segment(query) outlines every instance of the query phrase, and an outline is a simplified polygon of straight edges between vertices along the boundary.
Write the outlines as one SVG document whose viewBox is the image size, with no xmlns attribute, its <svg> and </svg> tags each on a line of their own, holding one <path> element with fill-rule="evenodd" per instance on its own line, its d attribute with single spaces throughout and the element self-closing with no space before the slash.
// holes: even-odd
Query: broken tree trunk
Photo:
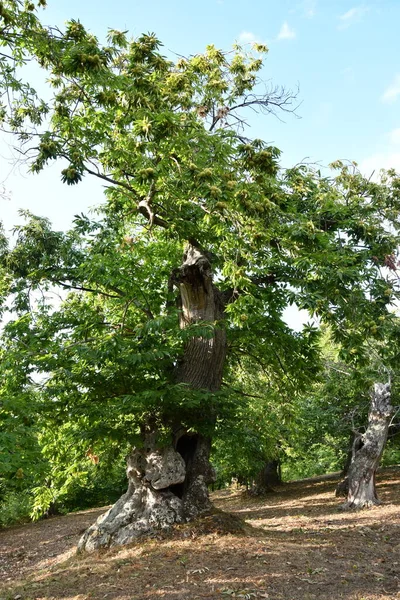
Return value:
<svg viewBox="0 0 400 600">
<path fill-rule="evenodd" d="M 143 427 L 143 447 L 133 449 L 127 460 L 128 491 L 103 515 L 83 535 L 78 546 L 79 551 L 91 551 L 103 547 L 126 544 L 143 535 L 192 519 L 210 508 L 208 485 L 214 478 L 214 473 L 209 461 L 211 440 L 203 435 L 188 430 L 180 423 L 178 414 L 175 423 L 171 426 L 171 445 L 160 445 L 156 427 L 148 423 Z M 221 294 L 213 284 L 210 264 L 206 254 L 190 243 L 185 252 L 183 265 L 174 272 L 173 281 L 179 292 L 179 302 L 181 310 L 180 328 L 202 322 L 210 328 L 210 335 L 192 337 L 186 345 L 183 356 L 176 368 L 176 381 L 194 389 L 216 392 L 220 389 L 226 352 L 226 335 L 219 323 L 223 317 L 224 307 Z M 205 415 L 206 420 L 210 421 L 210 415 Z"/>
<path fill-rule="evenodd" d="M 380 503 L 377 496 L 375 482 L 375 474 L 386 443 L 390 419 L 393 408 L 391 404 L 391 384 L 376 383 L 371 392 L 371 405 L 369 414 L 367 430 L 361 437 L 348 471 L 348 490 L 347 501 L 341 508 L 345 510 L 366 508 Z"/>
</svg>

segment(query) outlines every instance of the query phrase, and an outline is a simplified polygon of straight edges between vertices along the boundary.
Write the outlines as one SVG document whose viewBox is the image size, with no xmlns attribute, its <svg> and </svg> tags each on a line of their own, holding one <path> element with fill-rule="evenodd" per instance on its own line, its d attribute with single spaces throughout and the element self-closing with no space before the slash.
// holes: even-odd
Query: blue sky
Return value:
<svg viewBox="0 0 400 600">
<path fill-rule="evenodd" d="M 400 20 L 400 0 L 380 0 L 360 2 L 356 0 L 246 0 L 205 0 L 195 2 L 176 0 L 48 0 L 48 8 L 41 14 L 45 23 L 61 25 L 70 18 L 79 19 L 100 38 L 104 37 L 108 28 L 127 29 L 135 35 L 145 32 L 155 32 L 164 45 L 164 52 L 169 55 L 173 52 L 188 55 L 200 52 L 211 42 L 221 49 L 229 49 L 235 40 L 243 42 L 265 41 L 270 49 L 262 75 L 266 80 L 294 89 L 299 86 L 299 118 L 282 114 L 283 122 L 271 116 L 252 117 L 248 136 L 261 137 L 275 144 L 283 151 L 282 164 L 286 167 L 305 159 L 326 164 L 338 158 L 355 159 L 367 173 L 379 168 L 393 166 L 400 170 L 400 38 L 398 31 Z M 0 217 L 8 230 L 17 220 L 17 208 L 27 208 L 33 212 L 50 218 L 56 228 L 68 228 L 75 213 L 84 211 L 102 201 L 102 189 L 98 182 L 87 181 L 76 187 L 63 186 L 60 181 L 60 167 L 56 165 L 38 176 L 28 175 L 23 166 L 13 167 L 12 153 L 4 140 L 0 144 L 0 191 L 2 183 L 6 191 L 5 197 L 0 197 Z"/>
</svg>

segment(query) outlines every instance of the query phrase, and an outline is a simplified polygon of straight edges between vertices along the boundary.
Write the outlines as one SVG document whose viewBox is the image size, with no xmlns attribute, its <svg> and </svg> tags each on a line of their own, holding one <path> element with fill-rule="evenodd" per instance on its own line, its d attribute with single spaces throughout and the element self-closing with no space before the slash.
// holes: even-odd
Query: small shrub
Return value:
<svg viewBox="0 0 400 600">
<path fill-rule="evenodd" d="M 26 490 L 22 491 L 9 491 L 5 493 L 1 500 L 0 507 L 0 527 L 4 527 L 29 520 L 29 516 L 32 509 L 32 498 L 30 493 Z"/>
</svg>

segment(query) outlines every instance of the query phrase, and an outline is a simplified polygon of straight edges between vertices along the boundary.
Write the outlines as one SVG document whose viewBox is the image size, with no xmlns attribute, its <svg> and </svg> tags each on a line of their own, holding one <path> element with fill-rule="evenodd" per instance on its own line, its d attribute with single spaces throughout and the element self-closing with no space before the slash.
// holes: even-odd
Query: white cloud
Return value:
<svg viewBox="0 0 400 600">
<path fill-rule="evenodd" d="M 340 29 L 345 29 L 349 27 L 353 24 L 359 21 L 365 13 L 369 11 L 369 7 L 363 6 L 358 6 L 352 8 L 345 13 L 339 16 L 340 23 L 338 27 Z"/>
<path fill-rule="evenodd" d="M 365 159 L 359 164 L 359 168 L 362 174 L 369 178 L 373 173 L 372 177 L 375 181 L 379 179 L 379 171 L 384 168 L 385 170 L 394 168 L 398 172 L 400 172 L 400 153 L 388 153 L 378 153 L 370 156 Z"/>
<path fill-rule="evenodd" d="M 277 37 L 278 40 L 282 40 L 293 39 L 297 36 L 294 30 L 290 28 L 286 20 L 283 24 Z"/>
<path fill-rule="evenodd" d="M 392 82 L 387 88 L 381 98 L 382 102 L 387 103 L 391 103 L 395 102 L 400 94 L 400 74 L 397 74 L 394 78 Z"/>
<path fill-rule="evenodd" d="M 317 0 L 304 0 L 303 7 L 304 13 L 307 18 L 312 18 L 316 15 L 316 10 Z"/>
<path fill-rule="evenodd" d="M 392 130 L 388 135 L 389 139 L 391 143 L 396 145 L 400 145 L 400 128 L 399 128 Z"/>
<path fill-rule="evenodd" d="M 246 31 L 242 31 L 239 36 L 237 41 L 241 44 L 246 44 L 261 43 L 258 37 L 252 32 Z"/>
</svg>

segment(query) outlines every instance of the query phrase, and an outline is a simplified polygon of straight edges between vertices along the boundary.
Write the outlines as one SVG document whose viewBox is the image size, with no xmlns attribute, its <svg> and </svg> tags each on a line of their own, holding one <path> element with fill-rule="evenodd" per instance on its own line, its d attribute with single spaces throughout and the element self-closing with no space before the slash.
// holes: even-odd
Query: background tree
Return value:
<svg viewBox="0 0 400 600">
<path fill-rule="evenodd" d="M 349 495 L 349 468 L 356 483 L 353 484 L 352 500 L 344 508 L 364 507 L 376 503 L 377 499 L 374 483 L 375 473 L 384 448 L 391 415 L 382 416 L 382 436 L 378 426 L 380 422 L 379 412 L 388 412 L 387 406 L 384 411 L 373 408 L 374 416 L 369 419 L 375 425 L 372 429 L 368 426 L 368 414 L 371 410 L 371 390 L 378 381 L 389 377 L 393 382 L 391 397 L 393 404 L 398 404 L 397 379 L 398 351 L 397 352 L 398 322 L 393 314 L 387 321 L 385 339 L 381 342 L 364 338 L 365 354 L 369 351 L 369 360 L 355 366 L 350 361 L 344 362 L 341 358 L 341 347 L 333 343 L 330 333 L 326 329 L 322 341 L 322 350 L 325 367 L 321 380 L 300 396 L 295 408 L 295 421 L 298 429 L 290 432 L 288 443 L 293 460 L 289 460 L 289 471 L 292 477 L 320 474 L 341 469 L 345 477 L 336 490 L 337 495 Z M 390 424 L 393 449 L 396 445 L 396 416 Z M 359 452 L 363 460 L 354 461 Z M 356 486 L 359 491 L 359 499 L 355 491 Z"/>
<path fill-rule="evenodd" d="M 383 343 L 366 343 L 370 348 L 372 354 L 369 366 L 369 377 L 374 380 L 370 388 L 370 399 L 368 417 L 368 422 L 363 432 L 353 430 L 354 438 L 351 450 L 351 457 L 345 479 L 338 487 L 337 491 L 344 490 L 347 494 L 347 500 L 342 509 L 364 508 L 380 503 L 377 495 L 375 483 L 375 475 L 385 448 L 394 411 L 393 396 L 396 397 L 396 384 L 393 391 L 392 380 L 397 370 L 399 357 L 398 348 L 398 321 L 393 315 L 386 323 L 387 334 Z M 376 371 L 380 371 L 378 377 Z M 382 379 L 387 380 L 383 384 Z"/>
<path fill-rule="evenodd" d="M 286 460 L 285 451 L 292 436 L 289 432 L 293 429 L 297 431 L 298 426 L 296 422 L 297 406 L 302 394 L 309 390 L 310 382 L 318 375 L 320 364 L 319 330 L 311 326 L 305 327 L 301 333 L 294 332 L 286 325 L 281 322 L 279 347 L 266 343 L 260 346 L 249 337 L 246 341 L 233 339 L 230 348 L 230 368 L 226 375 L 225 385 L 231 392 L 237 403 L 230 420 L 225 419 L 221 428 L 217 427 L 213 460 L 216 465 L 218 476 L 228 483 L 233 476 L 240 482 L 252 487 L 252 493 L 261 494 L 273 491 L 274 486 L 280 483 L 280 464 Z"/>
</svg>

